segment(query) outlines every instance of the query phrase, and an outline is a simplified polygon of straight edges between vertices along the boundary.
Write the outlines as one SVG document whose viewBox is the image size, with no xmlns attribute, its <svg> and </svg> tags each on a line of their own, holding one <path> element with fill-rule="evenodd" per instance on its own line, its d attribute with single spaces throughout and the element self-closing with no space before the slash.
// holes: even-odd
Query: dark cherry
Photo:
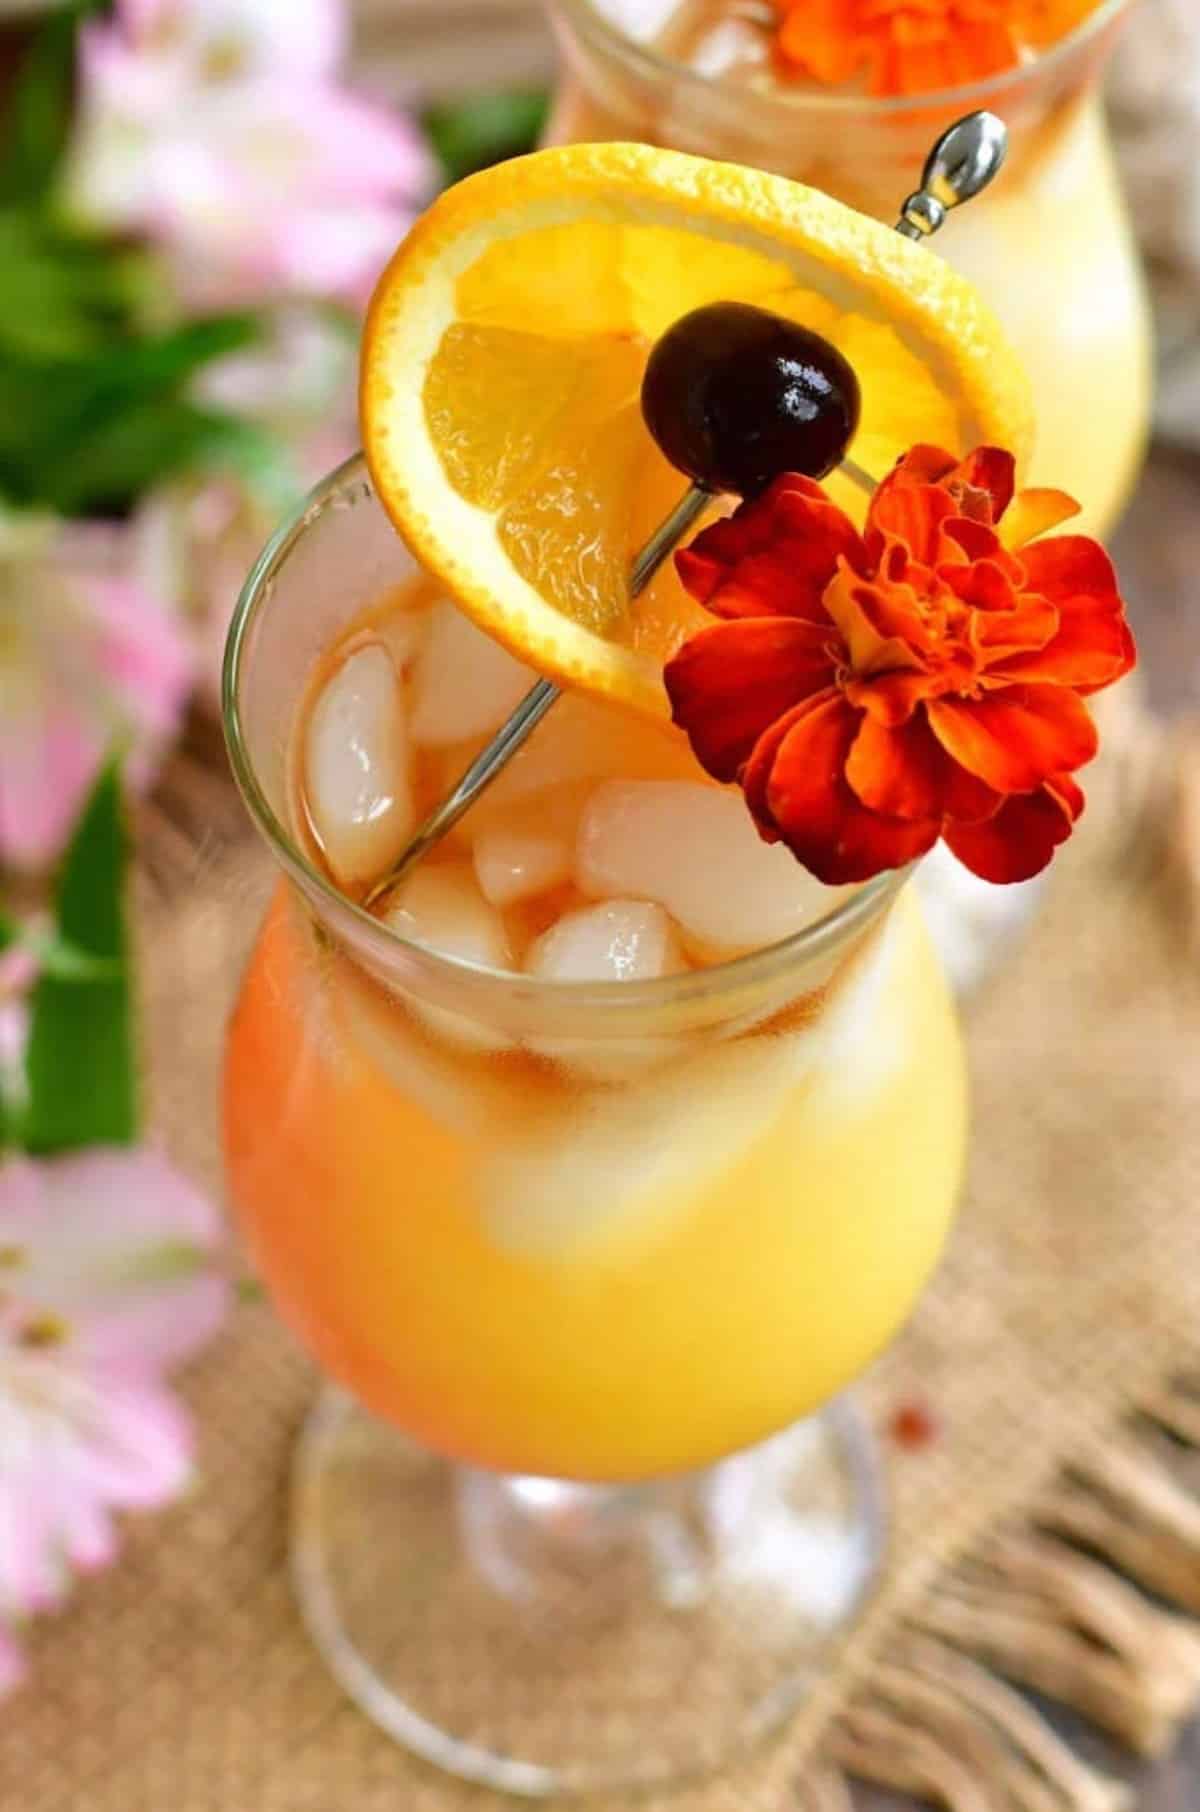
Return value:
<svg viewBox="0 0 1200 1812">
<path fill-rule="evenodd" d="M 742 303 L 722 302 L 699 308 L 675 322 L 652 349 L 642 384 L 642 409 L 648 428 L 669 462 L 706 489 L 750 497 L 762 492 L 781 472 L 797 472 L 819 480 L 842 461 L 859 423 L 862 396 L 854 370 L 837 349 L 816 333 L 768 311 Z"/>
</svg>

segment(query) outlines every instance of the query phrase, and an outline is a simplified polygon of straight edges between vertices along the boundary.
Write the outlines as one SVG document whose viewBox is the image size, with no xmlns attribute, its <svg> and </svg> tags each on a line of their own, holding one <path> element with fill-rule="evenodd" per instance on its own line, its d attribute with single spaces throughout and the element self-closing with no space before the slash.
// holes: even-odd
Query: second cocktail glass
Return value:
<svg viewBox="0 0 1200 1812">
<path fill-rule="evenodd" d="M 1039 399 L 1039 426 L 1030 479 L 1067 488 L 1081 503 L 1080 531 L 1104 537 L 1111 532 L 1139 475 L 1148 434 L 1152 381 L 1151 327 L 1142 274 L 1108 137 L 1101 89 L 1103 74 L 1133 0 L 1104 0 L 1067 36 L 1020 69 L 939 94 L 877 98 L 773 78 L 768 65 L 737 78 L 713 65 L 724 20 L 748 40 L 771 10 L 750 0 L 664 0 L 630 6 L 626 0 L 547 0 L 564 53 L 566 71 L 547 136 L 551 142 L 631 138 L 777 171 L 828 192 L 861 211 L 889 222 L 935 136 L 972 108 L 992 109 L 1010 126 L 1009 164 L 990 192 L 949 222 L 936 241 L 937 253 L 972 279 L 1006 325 Z M 981 886 L 940 848 L 922 871 L 921 887 L 938 948 L 957 986 L 969 989 L 990 969 L 1036 911 L 1042 883 L 1003 892 Z"/>
<path fill-rule="evenodd" d="M 1141 274 L 1107 134 L 1100 81 L 1131 0 L 1105 0 L 1067 37 L 1019 69 L 940 94 L 875 98 L 760 76 L 750 85 L 698 63 L 693 38 L 720 16 L 761 12 L 723 0 L 630 6 L 626 0 L 548 0 L 565 54 L 567 73 L 548 132 L 552 142 L 632 139 L 773 170 L 823 190 L 862 212 L 890 222 L 935 136 L 974 108 L 990 108 L 1009 125 L 1012 147 L 1008 168 L 991 193 L 948 225 L 937 241 L 937 252 L 972 279 L 1006 325 L 1039 397 L 1039 440 L 1030 477 L 1067 488 L 1082 503 L 1081 531 L 1102 536 L 1112 529 L 1140 469 L 1148 426 L 1151 380 L 1150 327 Z"/>
</svg>

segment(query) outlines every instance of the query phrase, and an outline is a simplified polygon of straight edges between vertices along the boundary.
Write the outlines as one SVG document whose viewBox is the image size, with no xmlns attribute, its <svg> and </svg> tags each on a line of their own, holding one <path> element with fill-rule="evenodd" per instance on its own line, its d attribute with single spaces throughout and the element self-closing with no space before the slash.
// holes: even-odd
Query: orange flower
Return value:
<svg viewBox="0 0 1200 1812">
<path fill-rule="evenodd" d="M 664 670 L 673 710 L 703 767 L 718 781 L 739 781 L 764 838 L 784 841 L 807 869 L 828 885 L 856 882 L 924 855 L 941 836 L 970 870 L 993 882 L 1016 882 L 1044 869 L 1084 808 L 1083 794 L 1070 775 L 1095 755 L 1098 736 L 1083 698 L 1127 673 L 1136 659 L 1114 570 L 1098 543 L 1073 534 L 1035 540 L 1078 510 L 1064 493 L 1032 489 L 1014 497 L 1014 460 L 1003 450 L 984 447 L 963 460 L 932 447 L 917 447 L 904 457 L 874 495 L 863 535 L 813 480 L 787 474 L 676 556 L 687 591 L 723 621 L 698 631 Z"/>
<path fill-rule="evenodd" d="M 880 95 L 925 94 L 963 85 L 1017 66 L 1026 56 L 1065 35 L 1093 10 L 1096 0 L 776 0 L 779 19 L 776 41 L 779 62 L 789 71 L 824 84 L 840 85 L 864 79 L 871 93 Z"/>
</svg>

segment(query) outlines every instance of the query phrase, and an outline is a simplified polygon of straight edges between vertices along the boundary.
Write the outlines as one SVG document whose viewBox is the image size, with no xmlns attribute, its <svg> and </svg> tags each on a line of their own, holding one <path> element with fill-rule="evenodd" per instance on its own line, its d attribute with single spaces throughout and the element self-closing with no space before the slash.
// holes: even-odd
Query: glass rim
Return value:
<svg viewBox="0 0 1200 1812">
<path fill-rule="evenodd" d="M 869 924 L 908 880 L 917 864 L 877 875 L 822 917 L 783 940 L 708 968 L 651 980 L 575 982 L 529 976 L 521 972 L 496 969 L 453 956 L 404 937 L 348 897 L 310 860 L 274 809 L 260 783 L 248 748 L 240 698 L 250 631 L 268 603 L 276 581 L 311 526 L 344 488 L 366 482 L 373 499 L 375 494 L 363 454 L 358 451 L 320 480 L 275 530 L 252 567 L 237 600 L 227 636 L 222 667 L 221 708 L 225 741 L 234 777 L 253 822 L 287 875 L 337 914 L 348 914 L 357 932 L 369 939 L 377 954 L 411 956 L 445 976 L 510 994 L 515 984 L 527 999 L 601 1009 L 649 1008 L 705 1001 L 734 990 L 768 984 L 795 966 L 822 958 Z"/>
<path fill-rule="evenodd" d="M 781 112 L 893 118 L 926 110 L 974 111 L 1026 81 L 1054 72 L 1133 4 L 1133 0 L 1101 0 L 1095 10 L 1058 41 L 1028 61 L 971 83 L 909 95 L 877 96 L 814 89 L 792 92 L 783 88 L 770 93 L 754 90 L 750 97 L 756 107 L 778 108 Z M 723 96 L 738 92 L 719 77 L 705 74 L 630 37 L 602 13 L 595 0 L 550 0 L 551 9 L 585 22 L 619 54 L 637 66 L 642 74 L 683 83 L 698 92 Z"/>
</svg>

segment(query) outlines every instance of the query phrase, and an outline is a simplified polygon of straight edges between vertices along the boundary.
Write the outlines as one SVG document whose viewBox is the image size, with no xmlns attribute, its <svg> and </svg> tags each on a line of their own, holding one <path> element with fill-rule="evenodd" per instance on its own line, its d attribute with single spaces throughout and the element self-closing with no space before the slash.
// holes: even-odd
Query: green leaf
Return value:
<svg viewBox="0 0 1200 1812">
<path fill-rule="evenodd" d="M 425 112 L 423 123 L 447 178 L 451 183 L 488 166 L 534 149 L 541 135 L 550 109 L 547 91 L 538 88 L 476 94 L 433 106 Z"/>
<path fill-rule="evenodd" d="M 19 1077 L 12 1075 L 0 1051 L 0 1162 L 6 1150 L 17 1142 L 18 1130 L 18 1101 Z M 0 957 L 23 942 L 23 928 L 20 922 L 0 907 Z M 4 1006 L 4 996 L 0 991 L 0 1012 Z"/>
<path fill-rule="evenodd" d="M 94 956 L 52 933 L 42 933 L 34 929 L 29 932 L 25 940 L 26 946 L 38 964 L 39 972 L 65 982 L 119 981 L 123 975 L 123 962 L 118 958 Z"/>
<path fill-rule="evenodd" d="M 20 1131 L 25 1148 L 41 1155 L 95 1144 L 129 1144 L 138 1136 L 139 1118 L 129 954 L 124 901 L 127 843 L 118 763 L 113 762 L 101 774 L 67 852 L 57 894 L 57 932 L 69 947 L 112 967 L 111 976 L 88 980 L 43 973 L 35 988 L 27 1063 L 29 1105 Z"/>
<path fill-rule="evenodd" d="M 127 333 L 144 285 L 144 257 L 131 252 L 119 252 L 103 241 L 58 229 L 38 212 L 28 208 L 0 208 L 0 290 L 5 300 L 0 316 L 0 356 L 37 364 L 77 360 L 99 354 L 118 334 Z"/>
<path fill-rule="evenodd" d="M 9 1100 L 7 1079 L 4 1065 L 0 1062 L 0 1161 L 7 1147 L 16 1141 L 16 1105 Z M 18 923 L 0 908 L 0 956 L 20 941 L 20 929 Z M 0 1008 L 4 1005 L 0 998 Z"/>
<path fill-rule="evenodd" d="M 13 948 L 23 949 L 33 957 L 39 971 L 65 981 L 115 980 L 121 975 L 122 967 L 118 959 L 94 956 L 72 944 L 56 932 L 34 924 L 22 923 L 0 908 L 0 955 Z"/>
<path fill-rule="evenodd" d="M 232 466 L 249 444 L 231 416 L 190 403 L 186 394 L 193 378 L 205 365 L 253 343 L 262 329 L 252 316 L 237 314 L 200 319 L 163 334 L 110 341 L 96 355 L 44 366 L 0 360 L 0 490 L 19 505 L 52 509 L 64 515 L 118 514 L 130 507 L 145 489 L 181 472 Z"/>
<path fill-rule="evenodd" d="M 102 10 L 104 0 L 73 0 L 72 4 L 58 6 L 35 30 L 7 94 L 0 146 L 0 201 L 38 199 L 52 189 L 69 136 L 75 94 L 78 27 L 87 16 Z"/>
<path fill-rule="evenodd" d="M 118 514 L 148 488 L 182 472 L 219 469 L 228 464 L 228 450 L 236 425 L 231 417 L 173 398 L 149 398 L 129 402 L 124 411 L 94 424 L 73 449 L 65 450 L 45 484 L 42 501 L 67 516 Z"/>
</svg>

